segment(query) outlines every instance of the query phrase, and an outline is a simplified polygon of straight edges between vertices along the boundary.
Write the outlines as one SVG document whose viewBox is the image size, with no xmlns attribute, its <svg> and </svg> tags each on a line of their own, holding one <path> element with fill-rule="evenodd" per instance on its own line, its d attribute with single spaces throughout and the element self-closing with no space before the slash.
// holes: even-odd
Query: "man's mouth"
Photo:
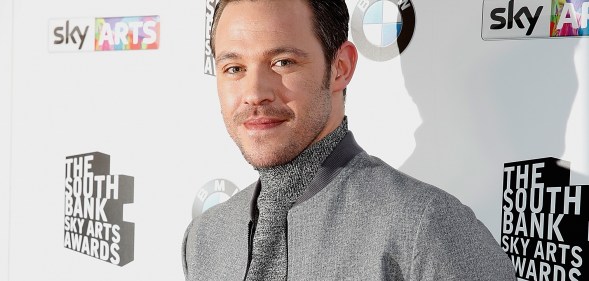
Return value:
<svg viewBox="0 0 589 281">
<path fill-rule="evenodd" d="M 271 117 L 254 117 L 246 120 L 243 124 L 246 129 L 251 130 L 265 130 L 274 128 L 280 125 L 285 122 L 286 122 L 286 119 L 277 118 Z"/>
</svg>

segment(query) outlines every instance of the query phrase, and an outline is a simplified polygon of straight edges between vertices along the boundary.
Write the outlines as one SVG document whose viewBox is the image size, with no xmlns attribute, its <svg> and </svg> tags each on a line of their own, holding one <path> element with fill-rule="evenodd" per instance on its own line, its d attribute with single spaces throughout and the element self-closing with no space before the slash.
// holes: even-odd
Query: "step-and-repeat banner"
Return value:
<svg viewBox="0 0 589 281">
<path fill-rule="evenodd" d="M 0 34 L 5 34 L 2 40 L 0 40 L 0 227 L 0 254 L 0 280 L 8 280 L 8 259 L 9 255 L 8 251 L 9 227 L 9 207 L 10 197 L 9 193 L 10 155 L 10 137 L 11 91 L 11 51 L 12 41 L 5 36 L 12 33 L 12 1 L 0 0 Z"/>
<path fill-rule="evenodd" d="M 244 160 L 224 128 L 216 92 L 215 67 L 210 48 L 210 30 L 215 0 L 113 1 L 86 2 L 25 0 L 12 2 L 12 45 L 1 45 L 11 52 L 10 86 L 0 85 L 2 94 L 2 131 L 10 136 L 2 147 L 10 161 L 3 169 L 3 193 L 10 197 L 10 208 L 1 237 L 9 236 L 8 259 L 9 280 L 183 280 L 180 251 L 184 230 L 193 217 L 226 200 L 257 179 L 257 174 Z M 355 77 L 348 88 L 346 107 L 350 127 L 362 148 L 406 173 L 448 191 L 472 208 L 512 260 L 520 280 L 589 280 L 587 264 L 589 257 L 589 146 L 589 0 L 462 0 L 451 2 L 429 0 L 347 0 L 350 13 L 350 40 L 357 45 L 360 55 Z"/>
</svg>

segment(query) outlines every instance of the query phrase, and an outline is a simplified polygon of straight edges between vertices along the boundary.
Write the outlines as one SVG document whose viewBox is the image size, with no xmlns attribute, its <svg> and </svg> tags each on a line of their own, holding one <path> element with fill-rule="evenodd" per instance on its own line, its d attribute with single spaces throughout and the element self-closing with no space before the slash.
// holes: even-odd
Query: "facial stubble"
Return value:
<svg viewBox="0 0 589 281">
<path fill-rule="evenodd" d="M 330 78 L 331 74 L 330 67 L 327 67 L 321 84 L 316 86 L 312 86 L 310 90 L 305 93 L 313 95 L 313 100 L 309 102 L 310 107 L 301 111 L 298 116 L 287 105 L 277 106 L 273 103 L 253 106 L 245 105 L 229 118 L 227 115 L 223 114 L 225 123 L 229 134 L 240 150 L 245 160 L 255 168 L 266 168 L 285 164 L 291 161 L 314 142 L 318 141 L 318 137 L 327 125 L 331 112 Z M 289 131 L 289 136 L 281 143 L 269 141 L 263 137 L 241 136 L 238 133 L 238 127 L 243 125 L 246 119 L 255 116 L 271 117 L 288 121 L 280 126 L 290 126 Z M 241 138 L 250 138 L 250 146 L 245 145 Z"/>
</svg>

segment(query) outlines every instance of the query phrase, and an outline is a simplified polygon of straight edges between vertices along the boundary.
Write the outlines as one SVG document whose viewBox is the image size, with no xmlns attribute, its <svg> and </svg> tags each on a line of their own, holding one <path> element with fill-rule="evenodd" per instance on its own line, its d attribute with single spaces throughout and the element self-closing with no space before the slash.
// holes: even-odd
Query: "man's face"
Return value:
<svg viewBox="0 0 589 281">
<path fill-rule="evenodd" d="M 217 75 L 217 84 L 222 113 L 227 130 L 240 149 L 246 160 L 255 167 L 271 167 L 289 162 L 312 143 L 318 141 L 334 129 L 331 125 L 327 126 L 332 108 L 331 96 L 325 61 L 321 44 L 313 32 L 312 21 L 312 12 L 303 0 L 286 0 L 284 1 L 241 1 L 228 4 L 220 17 L 215 34 L 215 43 Z"/>
</svg>

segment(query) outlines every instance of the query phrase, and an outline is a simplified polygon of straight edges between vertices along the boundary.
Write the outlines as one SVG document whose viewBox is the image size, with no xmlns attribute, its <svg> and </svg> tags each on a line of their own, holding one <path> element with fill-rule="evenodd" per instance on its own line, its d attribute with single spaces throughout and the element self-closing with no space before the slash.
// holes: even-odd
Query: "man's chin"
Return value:
<svg viewBox="0 0 589 281">
<path fill-rule="evenodd" d="M 284 155 L 284 150 L 279 151 L 261 153 L 257 153 L 254 155 L 242 151 L 242 153 L 247 162 L 251 165 L 256 169 L 272 168 L 273 167 L 283 165 L 293 160 L 297 155 L 291 156 Z"/>
<path fill-rule="evenodd" d="M 238 145 L 242 154 L 247 162 L 255 168 L 270 168 L 288 163 L 298 156 L 305 148 L 305 146 L 292 141 L 292 137 L 288 138 L 285 137 L 281 138 L 242 139 Z"/>
<path fill-rule="evenodd" d="M 279 166 L 287 163 L 291 161 L 293 159 L 278 159 L 274 158 L 270 159 L 266 158 L 262 159 L 256 158 L 250 158 L 246 157 L 246 161 L 256 169 L 272 168 L 273 167 Z"/>
</svg>

